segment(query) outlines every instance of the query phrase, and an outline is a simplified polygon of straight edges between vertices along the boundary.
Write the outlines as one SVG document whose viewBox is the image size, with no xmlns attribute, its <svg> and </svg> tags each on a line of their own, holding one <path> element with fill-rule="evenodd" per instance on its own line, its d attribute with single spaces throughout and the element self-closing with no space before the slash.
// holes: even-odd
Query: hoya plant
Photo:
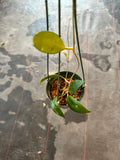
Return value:
<svg viewBox="0 0 120 160">
<path fill-rule="evenodd" d="M 89 113 L 90 111 L 86 108 L 79 102 L 80 98 L 84 93 L 85 83 L 76 73 L 78 69 L 80 64 L 79 59 L 77 55 L 74 47 L 67 47 L 65 46 L 63 41 L 56 33 L 49 31 L 43 31 L 36 33 L 33 38 L 33 43 L 34 47 L 38 49 L 40 51 L 46 54 L 55 54 L 60 53 L 65 55 L 66 56 L 67 64 L 68 62 L 68 54 L 63 50 L 72 50 L 75 56 L 78 63 L 77 69 L 76 69 L 74 73 L 68 71 L 68 68 L 66 72 L 62 72 L 47 76 L 42 78 L 40 82 L 40 85 L 44 80 L 48 80 L 47 87 L 49 90 L 48 96 L 51 101 L 51 107 L 54 112 L 60 116 L 65 117 L 64 113 L 62 111 L 61 106 L 66 106 L 70 108 L 72 110 L 79 113 Z"/>
</svg>

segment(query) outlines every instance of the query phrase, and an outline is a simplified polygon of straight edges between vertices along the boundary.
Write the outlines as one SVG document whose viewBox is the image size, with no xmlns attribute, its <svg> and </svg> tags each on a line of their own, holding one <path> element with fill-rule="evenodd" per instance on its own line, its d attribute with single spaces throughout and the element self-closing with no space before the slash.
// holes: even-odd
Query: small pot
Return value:
<svg viewBox="0 0 120 160">
<path fill-rule="evenodd" d="M 47 95 L 50 100 L 52 100 L 52 98 L 50 94 L 50 89 L 52 84 L 54 80 L 59 79 L 57 78 L 50 78 L 47 83 L 46 90 Z M 82 80 L 81 77 L 79 77 L 76 73 L 73 77 L 74 80 Z M 84 94 L 84 88 L 82 88 L 82 91 L 80 96 L 79 101 L 83 98 Z M 66 76 L 66 71 L 62 71 L 61 73 L 60 71 L 60 75 L 64 77 Z M 69 72 L 68 70 L 68 74 L 67 77 L 70 78 L 72 77 L 73 73 L 74 72 Z M 58 74 L 57 72 L 56 74 Z M 62 104 L 61 106 L 63 106 Z"/>
</svg>

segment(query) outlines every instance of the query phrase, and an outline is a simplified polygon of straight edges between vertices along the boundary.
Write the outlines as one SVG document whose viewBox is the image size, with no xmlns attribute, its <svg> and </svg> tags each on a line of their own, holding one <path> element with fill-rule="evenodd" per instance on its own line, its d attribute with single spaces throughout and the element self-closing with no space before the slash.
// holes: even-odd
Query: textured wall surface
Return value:
<svg viewBox="0 0 120 160">
<path fill-rule="evenodd" d="M 45 0 L 5 0 L 0 0 L 0 43 L 5 42 L 5 46 L 0 46 L 0 160 L 85 160 L 120 160 L 120 0 L 81 0 L 77 1 L 77 17 L 80 43 L 87 85 L 85 95 L 81 102 L 84 105 L 92 111 L 89 115 L 85 115 L 74 113 L 68 109 L 62 109 L 66 116 L 65 120 L 53 113 L 50 108 L 50 103 L 46 95 L 46 81 L 41 86 L 39 85 L 40 79 L 46 75 L 46 60 L 47 58 L 45 54 L 38 51 L 32 45 L 32 38 L 35 33 L 46 29 L 45 4 Z M 61 36 L 64 41 L 66 46 L 68 45 L 67 34 L 69 32 L 69 41 L 71 47 L 72 45 L 72 26 L 71 22 L 72 12 L 72 0 L 61 0 Z M 49 12 L 49 22 L 50 30 L 58 33 L 58 2 L 55 0 L 48 0 Z M 50 55 L 50 73 L 55 73 L 58 69 L 58 55 Z M 70 56 L 70 63 L 69 67 L 70 71 L 74 71 L 76 68 L 76 60 L 71 51 Z M 61 57 L 61 70 L 66 70 L 66 61 L 63 55 Z M 78 74 L 82 76 L 80 67 Z M 42 107 L 44 102 L 47 107 Z"/>
</svg>

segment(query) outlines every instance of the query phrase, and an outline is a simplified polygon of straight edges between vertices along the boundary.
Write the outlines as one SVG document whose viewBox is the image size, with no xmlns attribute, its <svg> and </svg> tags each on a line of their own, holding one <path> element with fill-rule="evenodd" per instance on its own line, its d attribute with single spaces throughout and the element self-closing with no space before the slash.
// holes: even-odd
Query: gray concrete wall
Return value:
<svg viewBox="0 0 120 160">
<path fill-rule="evenodd" d="M 35 33 L 46 29 L 45 8 L 45 4 L 44 0 L 27 1 L 11 0 L 0 0 L 0 43 L 5 41 L 5 45 L 0 47 L 0 160 L 70 160 L 120 160 L 120 68 L 120 1 L 116 0 L 85 0 L 87 1 L 81 0 L 77 1 L 77 14 L 78 26 L 81 49 L 87 84 L 85 95 L 81 103 L 92 111 L 89 115 L 76 114 L 68 109 L 63 110 L 67 118 L 63 119 L 50 110 L 50 103 L 46 95 L 45 87 L 47 86 L 45 81 L 41 86 L 39 85 L 40 79 L 46 75 L 46 55 L 36 50 L 32 45 L 32 38 Z M 72 1 L 66 0 L 67 1 L 61 0 L 61 5 L 62 9 L 61 13 L 62 33 L 62 38 L 64 41 L 66 46 L 68 45 L 67 36 L 67 32 L 69 27 L 69 35 L 70 45 L 72 46 L 72 27 L 71 22 L 72 10 Z M 54 0 L 48 0 L 49 10 L 50 30 L 58 33 L 58 20 L 57 11 L 58 3 Z M 50 55 L 50 73 L 55 73 L 58 69 L 58 55 Z M 76 68 L 76 60 L 71 51 L 70 56 L 70 64 L 69 69 L 73 72 Z M 64 56 L 61 56 L 61 70 L 66 70 L 66 61 Z M 80 68 L 78 74 L 82 76 Z M 42 107 L 44 102 L 47 107 Z"/>
</svg>

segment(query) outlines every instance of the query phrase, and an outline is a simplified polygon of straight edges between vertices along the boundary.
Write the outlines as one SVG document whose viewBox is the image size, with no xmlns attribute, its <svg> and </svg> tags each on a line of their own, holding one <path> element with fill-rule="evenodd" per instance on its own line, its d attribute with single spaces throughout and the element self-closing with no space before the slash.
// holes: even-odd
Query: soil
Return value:
<svg viewBox="0 0 120 160">
<path fill-rule="evenodd" d="M 65 94 L 62 96 L 63 91 L 65 91 L 65 87 L 66 89 L 68 87 L 68 83 L 66 83 L 64 79 L 60 78 L 59 81 L 59 85 L 58 100 L 60 105 L 66 105 L 67 103 L 67 93 Z M 55 80 L 54 80 L 51 86 L 50 90 L 50 94 L 53 100 L 57 95 L 57 89 L 58 79 L 57 79 Z M 73 97 L 77 100 L 79 100 L 79 99 L 81 95 L 81 91 L 82 87 L 81 87 L 72 95 L 71 96 Z M 69 78 L 67 78 L 67 81 L 70 81 L 70 79 L 72 83 L 73 79 L 72 80 Z M 69 92 L 68 93 L 70 95 Z M 65 86 L 66 84 L 66 87 Z"/>
</svg>

